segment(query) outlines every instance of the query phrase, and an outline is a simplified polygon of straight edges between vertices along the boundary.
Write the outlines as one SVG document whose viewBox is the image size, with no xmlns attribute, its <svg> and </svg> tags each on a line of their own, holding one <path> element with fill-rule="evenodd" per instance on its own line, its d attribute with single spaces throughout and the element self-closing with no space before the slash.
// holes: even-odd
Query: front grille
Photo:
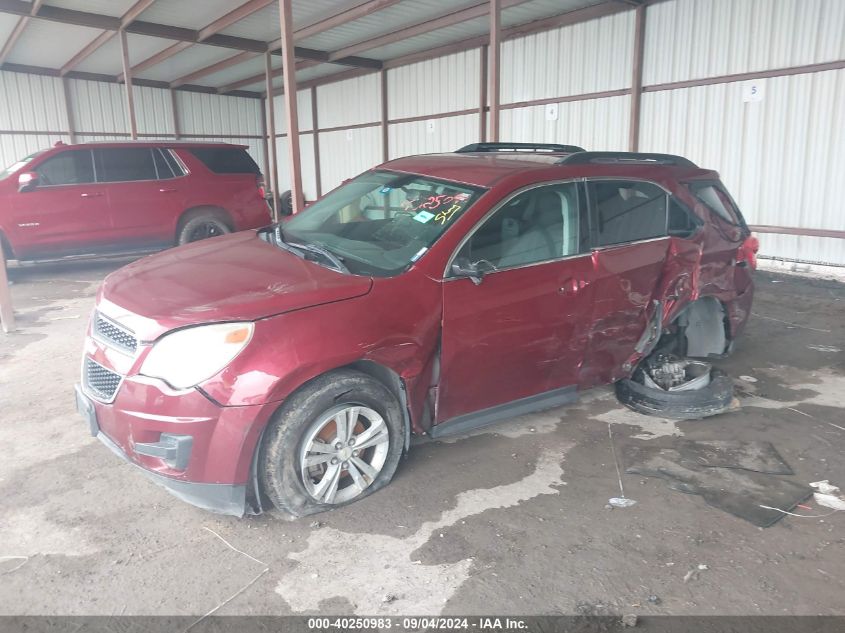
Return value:
<svg viewBox="0 0 845 633">
<path fill-rule="evenodd" d="M 106 343 L 121 350 L 134 354 L 137 349 L 137 340 L 132 333 L 104 317 L 99 313 L 95 313 L 93 328 L 94 335 L 102 340 Z"/>
<path fill-rule="evenodd" d="M 86 358 L 84 365 L 84 384 L 88 393 L 97 399 L 107 403 L 113 400 L 123 378 L 118 374 L 107 369 L 89 358 Z"/>
</svg>

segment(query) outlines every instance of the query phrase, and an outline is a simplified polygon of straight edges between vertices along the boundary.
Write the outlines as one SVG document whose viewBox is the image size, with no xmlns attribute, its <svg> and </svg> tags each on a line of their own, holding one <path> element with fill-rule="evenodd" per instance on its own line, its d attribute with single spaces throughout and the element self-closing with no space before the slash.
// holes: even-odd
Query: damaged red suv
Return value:
<svg viewBox="0 0 845 633">
<path fill-rule="evenodd" d="M 718 377 L 684 376 L 684 360 L 729 354 L 750 313 L 756 245 L 737 207 L 715 173 L 678 156 L 585 151 L 572 145 L 476 144 L 453 153 L 396 159 L 350 180 L 283 224 L 216 238 L 144 258 L 108 276 L 100 289 L 85 345 L 77 405 L 95 436 L 179 497 L 206 509 L 240 516 L 273 505 L 298 517 L 352 502 L 388 484 L 414 433 L 437 437 L 464 432 L 509 417 L 574 401 L 581 390 L 612 383 L 663 394 L 681 417 L 700 417 L 722 407 Z"/>
</svg>

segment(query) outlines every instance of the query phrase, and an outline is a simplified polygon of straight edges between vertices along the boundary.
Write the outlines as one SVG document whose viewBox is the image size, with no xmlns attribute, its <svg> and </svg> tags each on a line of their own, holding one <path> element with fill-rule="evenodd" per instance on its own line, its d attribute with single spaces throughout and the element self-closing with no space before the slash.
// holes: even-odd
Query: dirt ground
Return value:
<svg viewBox="0 0 845 633">
<path fill-rule="evenodd" d="M 223 603 L 219 615 L 313 613 L 376 614 L 845 614 L 845 516 L 809 502 L 808 518 L 788 517 L 765 530 L 707 505 L 702 498 L 670 490 L 661 480 L 621 474 L 625 494 L 638 502 L 628 509 L 606 509 L 608 499 L 620 494 L 608 428 L 618 452 L 627 443 L 671 443 L 674 438 L 770 440 L 804 483 L 826 479 L 845 488 L 845 318 L 845 285 L 834 282 L 760 273 L 754 315 L 732 358 L 718 363 L 734 377 L 743 408 L 705 421 L 673 423 L 621 409 L 609 388 L 585 393 L 577 405 L 514 419 L 473 435 L 438 442 L 418 440 L 388 488 L 352 506 L 293 523 L 276 514 L 240 519 L 213 515 L 182 503 L 126 465 L 92 437 L 74 409 L 73 384 L 78 378 L 82 339 L 99 280 L 123 261 L 43 266 L 11 270 L 20 331 L 0 339 L 0 614 L 146 614 L 203 615 Z"/>
</svg>

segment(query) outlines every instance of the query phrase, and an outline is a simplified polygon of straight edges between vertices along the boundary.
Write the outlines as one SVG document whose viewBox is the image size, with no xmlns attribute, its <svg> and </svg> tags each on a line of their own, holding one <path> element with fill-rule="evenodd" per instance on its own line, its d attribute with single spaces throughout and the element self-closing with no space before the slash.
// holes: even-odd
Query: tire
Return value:
<svg viewBox="0 0 845 633">
<path fill-rule="evenodd" d="M 281 216 L 288 216 L 292 215 L 293 211 L 293 205 L 292 194 L 290 190 L 288 190 L 279 195 L 279 212 Z"/>
<path fill-rule="evenodd" d="M 733 399 L 733 383 L 730 377 L 718 369 L 712 369 L 710 382 L 707 386 L 696 390 L 671 392 L 656 388 L 647 387 L 634 379 L 627 379 L 616 382 L 616 394 L 619 401 L 632 410 L 648 415 L 678 420 L 687 420 L 700 419 L 722 413 L 731 408 Z"/>
<path fill-rule="evenodd" d="M 383 487 L 391 480 L 402 454 L 404 441 L 404 421 L 399 403 L 386 387 L 366 374 L 350 370 L 341 370 L 316 378 L 289 398 L 271 420 L 259 451 L 258 473 L 260 486 L 275 506 L 297 518 L 343 506 L 363 498 Z M 348 412 L 352 406 L 359 410 L 350 440 L 364 436 L 368 429 L 378 429 L 377 443 L 352 456 L 335 450 L 341 426 L 331 415 L 336 410 Z M 331 472 L 338 472 L 335 492 L 330 500 L 331 486 L 322 485 Z M 339 462 L 329 461 L 305 468 L 304 459 L 318 461 L 323 455 Z M 360 464 L 361 460 L 378 472 L 376 476 L 368 476 Z M 374 416 L 381 418 L 384 428 L 371 420 Z M 320 425 L 327 417 L 330 421 L 318 432 Z M 322 450 L 312 452 L 307 449 L 317 446 Z M 351 445 L 340 450 L 347 452 L 355 447 Z M 367 484 L 363 488 L 355 473 Z"/>
<path fill-rule="evenodd" d="M 185 222 L 179 231 L 177 238 L 177 244 L 182 245 L 197 241 L 233 232 L 229 224 L 221 215 L 212 213 L 203 213 L 192 218 Z"/>
</svg>

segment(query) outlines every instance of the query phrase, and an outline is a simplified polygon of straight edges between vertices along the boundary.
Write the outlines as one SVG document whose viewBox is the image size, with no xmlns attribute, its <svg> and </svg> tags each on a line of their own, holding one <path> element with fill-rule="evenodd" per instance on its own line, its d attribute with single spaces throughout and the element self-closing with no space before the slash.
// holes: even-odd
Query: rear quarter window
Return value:
<svg viewBox="0 0 845 633">
<path fill-rule="evenodd" d="M 224 148 L 214 147 L 212 148 L 190 148 L 188 151 L 214 173 L 221 174 L 247 174 L 260 175 L 260 168 L 244 149 L 238 148 Z"/>
<path fill-rule="evenodd" d="M 731 224 L 738 224 L 740 223 L 732 204 L 728 198 L 727 194 L 714 184 L 694 184 L 689 187 L 696 199 L 703 203 L 706 207 L 723 220 Z"/>
</svg>

